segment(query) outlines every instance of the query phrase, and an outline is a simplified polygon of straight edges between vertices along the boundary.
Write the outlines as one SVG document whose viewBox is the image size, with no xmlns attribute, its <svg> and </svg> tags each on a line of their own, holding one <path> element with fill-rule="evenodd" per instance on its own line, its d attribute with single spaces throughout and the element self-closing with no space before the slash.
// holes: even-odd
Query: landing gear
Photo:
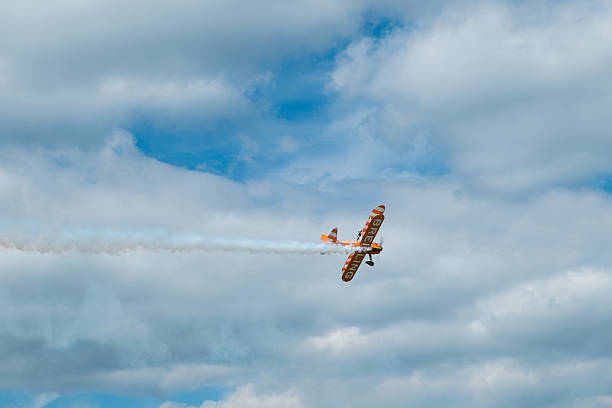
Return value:
<svg viewBox="0 0 612 408">
<path fill-rule="evenodd" d="M 374 266 L 374 262 L 372 260 L 372 255 L 370 254 L 368 254 L 369 258 L 369 260 L 365 262 L 366 264 L 370 266 Z"/>
</svg>

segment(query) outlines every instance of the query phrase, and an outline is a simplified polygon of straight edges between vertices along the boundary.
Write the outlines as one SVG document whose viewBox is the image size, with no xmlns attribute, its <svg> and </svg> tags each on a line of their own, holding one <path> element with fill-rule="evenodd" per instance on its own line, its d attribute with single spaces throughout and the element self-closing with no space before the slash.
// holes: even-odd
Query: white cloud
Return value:
<svg viewBox="0 0 612 408">
<path fill-rule="evenodd" d="M 510 338 L 521 338 L 544 342 L 553 341 L 559 335 L 557 347 L 563 347 L 566 343 L 582 342 L 591 343 L 590 347 L 597 349 L 603 346 L 596 338 L 591 337 L 590 332 L 601 326 L 606 317 L 606 310 L 610 307 L 608 294 L 612 285 L 610 270 L 595 270 L 587 268 L 581 270 L 558 274 L 548 278 L 524 282 L 503 292 L 494 294 L 478 302 L 478 318 L 474 323 L 489 335 L 498 336 L 500 342 Z"/>
<path fill-rule="evenodd" d="M 348 327 L 332 331 L 323 336 L 317 336 L 307 339 L 307 344 L 317 350 L 322 351 L 330 351 L 333 353 L 338 353 L 367 347 L 367 342 L 365 337 L 360 334 L 360 329 L 357 327 Z"/>
<path fill-rule="evenodd" d="M 167 401 L 162 404 L 161 404 L 159 408 L 189 408 L 189 405 L 185 403 L 180 403 L 171 401 Z"/>
<path fill-rule="evenodd" d="M 502 388 L 502 389 L 515 390 L 518 388 L 529 388 L 536 389 L 540 385 L 538 377 L 532 372 L 526 371 L 516 366 L 512 361 L 504 360 L 489 362 L 474 369 L 468 380 L 469 388 L 476 394 L 482 394 L 485 392 L 491 392 L 491 390 Z"/>
<path fill-rule="evenodd" d="M 454 173 L 468 184 L 491 191 L 514 192 L 582 182 L 611 171 L 607 158 L 612 148 L 611 140 L 608 136 L 607 116 L 611 103 L 609 63 L 612 59 L 611 27 L 612 11 L 607 1 L 579 3 L 565 2 L 553 5 L 523 6 L 502 3 L 483 5 L 473 8 L 450 8 L 429 24 L 397 30 L 383 39 L 361 39 L 353 42 L 338 60 L 330 86 L 346 98 L 360 101 L 367 100 L 379 109 L 374 113 L 377 129 L 391 143 L 404 149 L 417 138 L 425 137 Z"/>
<path fill-rule="evenodd" d="M 401 406 L 407 402 L 427 406 L 437 406 L 452 402 L 461 406 L 482 407 L 510 407 L 522 404 L 533 406 L 548 406 L 552 405 L 566 407 L 582 406 L 587 400 L 584 396 L 585 386 L 591 392 L 595 392 L 597 396 L 589 398 L 593 402 L 606 400 L 597 394 L 606 388 L 596 384 L 591 388 L 587 385 L 600 375 L 608 379 L 610 374 L 606 367 L 608 360 L 593 360 L 586 362 L 569 362 L 557 364 L 545 364 L 526 366 L 510 358 L 500 358 L 477 363 L 466 363 L 451 370 L 438 366 L 403 377 L 389 378 L 377 385 L 372 401 L 382 398 L 394 396 L 389 406 Z M 578 392 L 568 392 L 566 387 Z"/>
<path fill-rule="evenodd" d="M 239 388 L 234 392 L 228 394 L 227 397 L 220 401 L 204 401 L 199 408 L 300 408 L 302 405 L 299 396 L 293 392 L 273 393 L 269 394 L 257 395 L 254 384 L 248 384 Z M 169 401 L 162 404 L 159 408 L 197 408 L 194 406 L 189 406 L 186 404 Z"/>
<path fill-rule="evenodd" d="M 146 80 L 135 78 L 122 78 L 108 78 L 102 81 L 99 86 L 99 93 L 102 100 L 108 100 L 107 104 L 119 110 L 138 109 L 153 109 L 176 115 L 204 115 L 215 117 L 227 114 L 230 109 L 237 112 L 244 110 L 248 103 L 240 91 L 222 79 L 194 78 L 186 78 L 179 81 L 172 80 L 164 81 Z"/>
<path fill-rule="evenodd" d="M 249 382 L 266 391 L 256 401 L 294 389 L 304 406 L 337 406 L 339 401 L 365 407 L 384 400 L 386 406 L 401 406 L 406 401 L 433 406 L 457 399 L 462 406 L 496 404 L 524 391 L 537 398 L 532 383 L 541 384 L 549 373 L 559 372 L 540 394 L 547 398 L 583 374 L 576 397 L 560 396 L 564 403 L 603 393 L 608 345 L 605 334 L 609 267 L 612 261 L 606 242 L 612 226 L 612 200 L 602 193 L 558 190 L 508 202 L 462 190 L 462 185 L 449 178 L 432 181 L 395 179 L 373 186 L 365 197 L 362 183 L 329 184 L 330 193 L 275 182 L 237 183 L 209 174 L 178 169 L 142 155 L 126 132 L 117 132 L 100 149 L 6 149 L 1 152 L 0 183 L 2 226 L 22 227 L 34 231 L 69 226 L 176 230 L 221 236 L 315 241 L 332 226 L 339 226 L 342 238 L 361 226 L 371 206 L 386 203 L 385 250 L 373 269 L 364 265 L 349 285 L 338 279 L 344 256 L 323 256 L 208 253 L 133 252 L 125 255 L 43 254 L 3 250 L 0 277 L 0 345 L 5 352 L 0 372 L 0 388 L 23 389 L 36 393 L 98 391 L 161 394 L 209 386 L 235 387 Z M 350 203 L 339 191 L 359 197 Z"/>
<path fill-rule="evenodd" d="M 166 367 L 148 367 L 133 369 L 121 369 L 88 375 L 81 379 L 70 379 L 71 382 L 86 384 L 94 383 L 98 389 L 113 391 L 132 392 L 136 391 L 149 393 L 154 392 L 168 393 L 178 390 L 193 390 L 211 384 L 223 383 L 233 376 L 237 374 L 237 370 L 225 366 L 205 364 L 191 364 L 187 363 Z"/>
<path fill-rule="evenodd" d="M 42 408 L 58 398 L 60 394 L 54 393 L 44 393 L 35 396 L 34 401 L 32 408 Z"/>
</svg>

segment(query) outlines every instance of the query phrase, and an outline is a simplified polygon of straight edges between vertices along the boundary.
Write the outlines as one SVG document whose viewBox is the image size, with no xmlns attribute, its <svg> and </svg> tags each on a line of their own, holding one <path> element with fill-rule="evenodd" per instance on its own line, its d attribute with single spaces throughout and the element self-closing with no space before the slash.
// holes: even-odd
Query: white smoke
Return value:
<svg viewBox="0 0 612 408">
<path fill-rule="evenodd" d="M 75 252 L 95 254 L 105 254 L 118 255 L 129 252 L 142 250 L 179 252 L 194 251 L 223 251 L 257 253 L 314 254 L 351 253 L 362 249 L 358 247 L 350 247 L 319 242 L 276 241 L 245 239 L 219 238 L 211 238 L 200 235 L 163 231 L 141 231 L 95 230 L 79 228 L 71 228 L 58 231 L 45 232 L 21 231 L 0 231 L 0 248 L 23 251 L 43 253 L 58 253 Z"/>
</svg>

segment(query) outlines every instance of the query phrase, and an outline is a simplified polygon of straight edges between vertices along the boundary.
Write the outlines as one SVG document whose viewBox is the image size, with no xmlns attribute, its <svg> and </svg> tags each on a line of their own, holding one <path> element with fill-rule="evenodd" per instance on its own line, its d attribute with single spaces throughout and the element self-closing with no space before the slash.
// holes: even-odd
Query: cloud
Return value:
<svg viewBox="0 0 612 408">
<path fill-rule="evenodd" d="M 331 77 L 330 87 L 348 100 L 369 101 L 376 109 L 372 115 L 376 128 L 388 142 L 404 149 L 420 137 L 427 140 L 433 153 L 446 163 L 452 172 L 473 187 L 498 192 L 524 192 L 557 185 L 573 185 L 587 181 L 610 170 L 607 159 L 611 147 L 607 135 L 607 112 L 610 107 L 609 72 L 606 68 L 612 58 L 612 46 L 607 39 L 612 15 L 608 2 L 564 3 L 523 7 L 512 3 L 485 4 L 474 8 L 451 7 L 429 22 L 416 27 L 398 28 L 382 39 L 365 38 L 354 41 L 337 60 L 336 68 Z"/>
<path fill-rule="evenodd" d="M 363 348 L 367 347 L 367 344 L 363 336 L 360 335 L 360 329 L 357 327 L 340 328 L 323 336 L 317 336 L 307 339 L 307 344 L 317 350 L 326 351 L 330 351 L 333 353 L 338 353 L 347 350 Z"/>
<path fill-rule="evenodd" d="M 58 398 L 60 394 L 54 393 L 44 393 L 46 394 L 41 394 L 36 396 L 34 400 L 33 408 L 42 408 Z"/>
<path fill-rule="evenodd" d="M 350 285 L 339 280 L 344 255 L 256 254 L 150 251 L 143 248 L 118 256 L 67 251 L 47 254 L 1 249 L 0 288 L 0 389 L 23 390 L 43 404 L 61 395 L 101 392 L 155 396 L 165 408 L 191 407 L 175 393 L 211 387 L 234 390 L 219 401 L 204 401 L 200 407 L 267 406 L 366 407 L 377 406 L 604 406 L 609 403 L 610 366 L 609 323 L 611 196 L 584 187 L 590 178 L 607 171 L 606 115 L 608 111 L 608 3 L 540 3 L 532 9 L 514 3 L 409 4 L 384 34 L 359 39 L 363 12 L 381 12 L 370 4 L 353 2 L 275 4 L 268 10 L 250 3 L 161 5 L 154 3 L 139 11 L 96 2 L 78 7 L 57 1 L 46 8 L 28 8 L 26 3 L 2 6 L 7 51 L 0 61 L 0 87 L 5 90 L 6 122 L 16 127 L 3 133 L 4 148 L 0 149 L 0 231 L 54 240 L 48 231 L 152 231 L 217 239 L 318 242 L 320 234 L 338 225 L 341 238 L 352 237 L 374 205 L 386 204 L 385 249 L 373 268 L 363 265 Z M 254 105 L 253 81 L 270 84 L 277 72 L 269 68 L 288 56 L 328 49 L 349 36 L 351 43 L 336 61 L 328 91 L 337 92 L 326 123 L 274 126 L 274 136 L 258 139 L 261 123 L 240 134 L 242 162 L 258 167 L 262 154 L 292 157 L 255 177 L 237 181 L 206 172 L 174 167 L 144 154 L 131 132 L 102 130 L 136 118 L 208 126 L 240 116 L 246 124 L 264 108 Z M 51 124 L 74 125 L 70 134 L 57 131 Z M 31 31 L 16 30 L 23 21 L 31 22 Z M 320 128 L 315 139 L 300 136 Z"/>
<path fill-rule="evenodd" d="M 360 226 L 373 204 L 386 203 L 385 249 L 373 269 L 364 265 L 349 286 L 338 278 L 344 256 L 207 253 L 167 253 L 142 250 L 118 256 L 70 252 L 49 255 L 3 250 L 0 277 L 0 344 L 5 352 L 0 373 L 0 387 L 36 393 L 112 392 L 140 392 L 166 399 L 173 392 L 210 386 L 237 387 L 250 382 L 267 391 L 254 400 L 268 397 L 295 390 L 303 406 L 337 406 L 339 401 L 365 407 L 384 400 L 386 406 L 401 406 L 407 401 L 429 406 L 455 400 L 464 406 L 498 406 L 524 392 L 537 401 L 555 401 L 561 406 L 605 393 L 608 347 L 601 327 L 607 327 L 606 296 L 611 259 L 606 244 L 612 222 L 610 196 L 592 191 L 553 190 L 522 200 L 505 201 L 471 192 L 450 176 L 424 181 L 398 177 L 376 185 L 364 199 L 362 183 L 330 182 L 327 194 L 313 187 L 268 181 L 238 183 L 215 175 L 176 168 L 141 154 L 126 132 L 116 132 L 98 149 L 39 148 L 33 151 L 12 147 L 1 152 L 0 193 L 4 223 L 35 231 L 43 226 L 154 229 L 218 236 L 278 240 L 315 241 L 332 226 L 338 226 L 341 239 Z M 558 392 L 576 380 L 581 390 L 573 396 Z M 361 197 L 350 204 L 338 191 Z"/>
<path fill-rule="evenodd" d="M 274 394 L 257 395 L 254 384 L 248 384 L 238 388 L 235 392 L 231 393 L 225 398 L 219 402 L 211 401 L 204 401 L 198 408 L 291 408 L 298 408 L 302 407 L 300 400 L 298 395 L 292 392 L 286 392 Z M 183 403 L 178 403 L 169 401 L 162 404 L 159 408 L 197 408 Z"/>
<path fill-rule="evenodd" d="M 510 358 L 492 360 L 481 364 L 467 364 L 453 372 L 441 371 L 437 368 L 423 372 L 417 372 L 407 377 L 388 379 L 377 387 L 376 397 L 394 396 L 394 402 L 400 399 L 429 406 L 438 406 L 453 400 L 462 406 L 484 407 L 489 406 L 510 407 L 520 403 L 535 406 L 546 406 L 551 405 L 569 407 L 584 405 L 585 398 L 582 392 L 592 393 L 597 396 L 605 394 L 605 390 L 597 381 L 591 388 L 588 384 L 599 376 L 609 377 L 609 372 L 606 368 L 608 360 L 590 361 L 576 361 L 565 363 L 527 367 Z M 574 389 L 579 388 L 578 392 L 572 395 L 565 386 Z M 605 398 L 595 396 L 594 401 L 605 402 Z"/>
<path fill-rule="evenodd" d="M 147 153 L 170 163 L 227 174 L 235 178 L 253 177 L 273 167 L 282 166 L 294 158 L 299 161 L 313 139 L 326 140 L 326 136 L 313 136 L 323 130 L 297 126 L 291 121 L 277 117 L 284 104 L 306 104 L 314 97 L 326 112 L 331 99 L 323 90 L 329 67 L 328 61 L 348 40 L 359 36 L 366 25 L 375 24 L 389 14 L 402 18 L 407 15 L 416 16 L 444 7 L 445 0 L 427 4 L 360 1 L 297 1 L 289 7 L 273 1 L 255 4 L 239 0 L 222 3 L 185 0 L 169 6 L 159 1 L 134 3 L 129 9 L 119 2 L 93 2 L 79 6 L 62 0 L 35 7 L 29 2 L 0 6 L 0 34 L 5 39 L 0 64 L 0 120 L 4 124 L 0 144 L 26 144 L 99 146 L 115 127 L 131 129 Z"/>
<path fill-rule="evenodd" d="M 129 126 L 145 120 L 153 126 L 165 126 L 181 123 L 188 127 L 198 126 L 203 129 L 215 129 L 215 123 L 226 118 L 243 118 L 253 113 L 253 107 L 243 94 L 243 90 L 223 78 L 204 76 L 188 76 L 166 79 L 138 76 L 124 76 L 120 74 L 100 78 L 90 84 L 73 84 L 52 89 L 34 90 L 29 83 L 21 84 L 14 80 L 7 81 L 0 104 L 6 107 L 3 120 L 8 124 L 1 141 L 14 143 L 19 140 L 54 145 L 70 143 L 84 146 L 101 143 L 102 136 L 116 126 Z"/>
<path fill-rule="evenodd" d="M 260 111 L 245 99 L 249 87 L 257 85 L 261 77 L 286 58 L 304 56 L 310 53 L 325 51 L 340 39 L 353 34 L 359 29 L 359 15 L 367 6 L 367 2 L 342 1 L 328 2 L 299 1 L 290 7 L 273 1 L 259 4 L 237 0 L 221 4 L 186 0 L 169 6 L 161 2 L 138 2 L 127 8 L 120 2 L 95 2 L 77 6 L 68 1 L 58 0 L 42 6 L 26 2 L 0 5 L 3 53 L 0 63 L 0 120 L 5 124 L 1 141 L 46 143 L 51 145 L 80 143 L 85 146 L 99 143 L 113 127 L 147 123 L 169 131 L 198 129 L 200 134 L 213 131 L 220 134 L 219 121 L 248 122 Z"/>
<path fill-rule="evenodd" d="M 475 322 L 484 333 L 498 338 L 498 345 L 519 337 L 523 340 L 529 339 L 534 346 L 556 350 L 569 348 L 593 355 L 605 354 L 608 346 L 598 340 L 600 336 L 592 336 L 593 330 L 603 334 L 601 324 L 606 319 L 604 311 L 608 302 L 606 294 L 610 285 L 610 271 L 585 269 L 556 275 L 550 278 L 523 283 L 517 286 L 492 296 L 479 302 L 480 315 Z"/>
</svg>

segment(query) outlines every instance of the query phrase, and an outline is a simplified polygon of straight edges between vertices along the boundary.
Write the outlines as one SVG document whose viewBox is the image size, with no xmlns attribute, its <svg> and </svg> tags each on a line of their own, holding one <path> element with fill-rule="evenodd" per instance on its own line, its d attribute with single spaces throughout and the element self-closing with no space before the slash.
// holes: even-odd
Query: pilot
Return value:
<svg viewBox="0 0 612 408">
<path fill-rule="evenodd" d="M 357 237 L 357 241 L 360 241 L 361 239 L 362 234 L 362 230 L 359 230 L 358 233 Z"/>
</svg>

